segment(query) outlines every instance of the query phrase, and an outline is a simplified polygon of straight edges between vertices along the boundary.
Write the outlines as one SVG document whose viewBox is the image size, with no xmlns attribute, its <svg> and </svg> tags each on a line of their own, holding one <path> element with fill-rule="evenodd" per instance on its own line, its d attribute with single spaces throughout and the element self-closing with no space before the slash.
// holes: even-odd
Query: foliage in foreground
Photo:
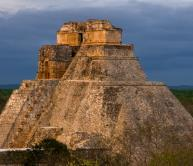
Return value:
<svg viewBox="0 0 193 166">
<path fill-rule="evenodd" d="M 0 89 L 0 114 L 3 109 L 5 105 L 11 94 L 13 90 L 11 89 Z"/>
<path fill-rule="evenodd" d="M 39 144 L 32 147 L 32 149 L 28 155 L 26 160 L 24 164 L 26 166 L 35 166 L 39 164 L 37 163 L 45 163 L 49 166 L 56 166 L 60 165 L 71 166 L 97 166 L 97 162 L 96 161 L 86 160 L 80 159 L 74 156 L 68 149 L 66 145 L 59 142 L 53 139 L 45 139 Z"/>
<path fill-rule="evenodd" d="M 150 162 L 149 166 L 192 166 L 193 164 L 193 149 L 181 149 L 181 150 L 166 152 L 164 152 L 160 154 L 156 154 Z"/>
<path fill-rule="evenodd" d="M 171 90 L 172 92 L 178 99 L 187 110 L 193 117 L 193 90 L 179 90 L 173 89 Z"/>
<path fill-rule="evenodd" d="M 119 166 L 128 166 L 129 164 L 126 159 L 119 155 L 114 156 L 114 157 L 107 155 L 102 155 L 95 157 L 91 159 L 87 159 L 84 157 L 86 156 L 82 157 L 72 152 L 74 151 L 69 151 L 66 145 L 59 142 L 53 139 L 45 139 L 39 144 L 34 146 L 27 155 L 28 155 L 25 161 L 25 166 L 35 166 L 39 164 L 37 163 L 42 163 L 47 165 L 50 166 L 59 166 L 57 165 L 66 166 L 115 166 L 121 165 Z"/>
</svg>

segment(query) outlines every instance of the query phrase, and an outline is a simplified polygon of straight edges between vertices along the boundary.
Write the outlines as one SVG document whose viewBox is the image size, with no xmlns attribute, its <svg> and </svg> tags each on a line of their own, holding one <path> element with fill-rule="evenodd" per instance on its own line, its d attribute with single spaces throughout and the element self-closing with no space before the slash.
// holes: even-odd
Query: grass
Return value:
<svg viewBox="0 0 193 166">
<path fill-rule="evenodd" d="M 160 154 L 156 154 L 151 160 L 149 164 L 149 166 L 192 166 L 193 164 L 193 150 L 191 149 L 182 149 L 184 150 L 179 150 L 172 152 L 164 152 Z"/>
</svg>

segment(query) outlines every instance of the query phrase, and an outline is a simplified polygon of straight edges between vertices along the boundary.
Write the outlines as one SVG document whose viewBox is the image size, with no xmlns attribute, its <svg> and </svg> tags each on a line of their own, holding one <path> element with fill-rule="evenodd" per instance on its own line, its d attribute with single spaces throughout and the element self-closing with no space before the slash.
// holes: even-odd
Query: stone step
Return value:
<svg viewBox="0 0 193 166">
<path fill-rule="evenodd" d="M 19 89 L 20 90 L 16 89 L 18 90 L 14 90 L 2 113 L 0 117 L 0 147 L 1 147 L 7 137 L 8 133 L 9 135 L 10 130 L 14 124 L 17 117 L 20 112 L 22 107 L 30 93 L 30 91 L 23 90 Z"/>
<path fill-rule="evenodd" d="M 12 126 L 12 124 L 8 124 L 4 125 L 1 125 L 0 128 L 0 147 L 4 142 L 5 137 L 8 135 L 8 134 Z"/>
<path fill-rule="evenodd" d="M 28 133 L 24 132 L 25 130 L 28 131 L 30 130 L 35 131 L 36 129 L 35 125 L 39 118 L 42 112 L 36 111 L 34 110 L 35 112 L 32 117 L 30 107 L 34 107 L 38 103 L 44 103 L 45 100 L 50 99 L 48 98 L 52 93 L 53 89 L 53 85 L 52 81 L 48 81 L 32 82 L 28 81 L 30 82 L 24 83 L 20 86 L 19 90 L 15 91 L 12 95 L 9 101 L 5 110 L 5 114 L 1 116 L 0 117 L 0 124 L 5 124 L 6 126 L 6 123 L 12 124 L 14 133 L 12 131 L 12 133 L 9 137 L 8 142 L 5 143 L 7 147 L 9 143 L 13 145 L 14 145 L 14 141 L 18 142 L 19 141 L 20 142 L 18 138 L 22 137 L 22 141 L 28 138 L 29 137 Z M 30 129 L 28 123 L 29 125 L 29 120 L 28 122 L 29 117 L 31 118 L 30 123 L 34 124 L 33 129 Z M 10 131 L 8 129 L 8 132 L 4 134 L 8 135 Z M 27 85 L 27 89 L 26 91 L 26 87 Z M 0 138 L 2 140 L 3 138 Z M 33 131 L 32 134 L 33 136 Z M 0 141 L 3 142 L 5 141 Z M 5 140 L 5 136 L 4 137 Z"/>
</svg>

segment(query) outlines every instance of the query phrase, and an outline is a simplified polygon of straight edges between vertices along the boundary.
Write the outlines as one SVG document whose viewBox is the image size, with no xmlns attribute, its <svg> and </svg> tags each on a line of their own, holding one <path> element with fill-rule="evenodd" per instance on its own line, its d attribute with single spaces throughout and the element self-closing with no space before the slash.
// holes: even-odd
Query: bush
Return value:
<svg viewBox="0 0 193 166">
<path fill-rule="evenodd" d="M 32 147 L 31 153 L 29 153 L 29 154 L 26 161 L 25 161 L 24 165 L 28 166 L 32 166 L 39 165 L 36 163 L 45 163 L 49 166 L 62 165 L 69 166 L 67 165 L 73 166 L 77 166 L 81 165 L 81 161 L 76 158 L 77 157 L 72 156 L 68 149 L 67 150 L 67 146 L 53 139 L 46 139 L 41 142 L 41 143 L 36 145 Z"/>
<path fill-rule="evenodd" d="M 182 104 L 193 117 L 193 90 L 179 90 L 171 89 L 172 93 L 177 97 Z"/>
</svg>

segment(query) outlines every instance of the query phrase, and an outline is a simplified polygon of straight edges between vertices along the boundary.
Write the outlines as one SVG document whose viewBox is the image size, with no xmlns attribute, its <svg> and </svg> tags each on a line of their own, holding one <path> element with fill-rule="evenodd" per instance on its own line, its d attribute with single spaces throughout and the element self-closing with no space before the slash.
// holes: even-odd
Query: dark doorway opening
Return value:
<svg viewBox="0 0 193 166">
<path fill-rule="evenodd" d="M 80 43 L 84 42 L 83 41 L 83 34 L 81 33 L 79 33 L 79 38 L 80 36 L 79 40 L 80 38 Z"/>
<path fill-rule="evenodd" d="M 50 75 L 49 70 L 49 66 L 48 61 L 45 61 L 45 79 L 49 79 Z"/>
</svg>

